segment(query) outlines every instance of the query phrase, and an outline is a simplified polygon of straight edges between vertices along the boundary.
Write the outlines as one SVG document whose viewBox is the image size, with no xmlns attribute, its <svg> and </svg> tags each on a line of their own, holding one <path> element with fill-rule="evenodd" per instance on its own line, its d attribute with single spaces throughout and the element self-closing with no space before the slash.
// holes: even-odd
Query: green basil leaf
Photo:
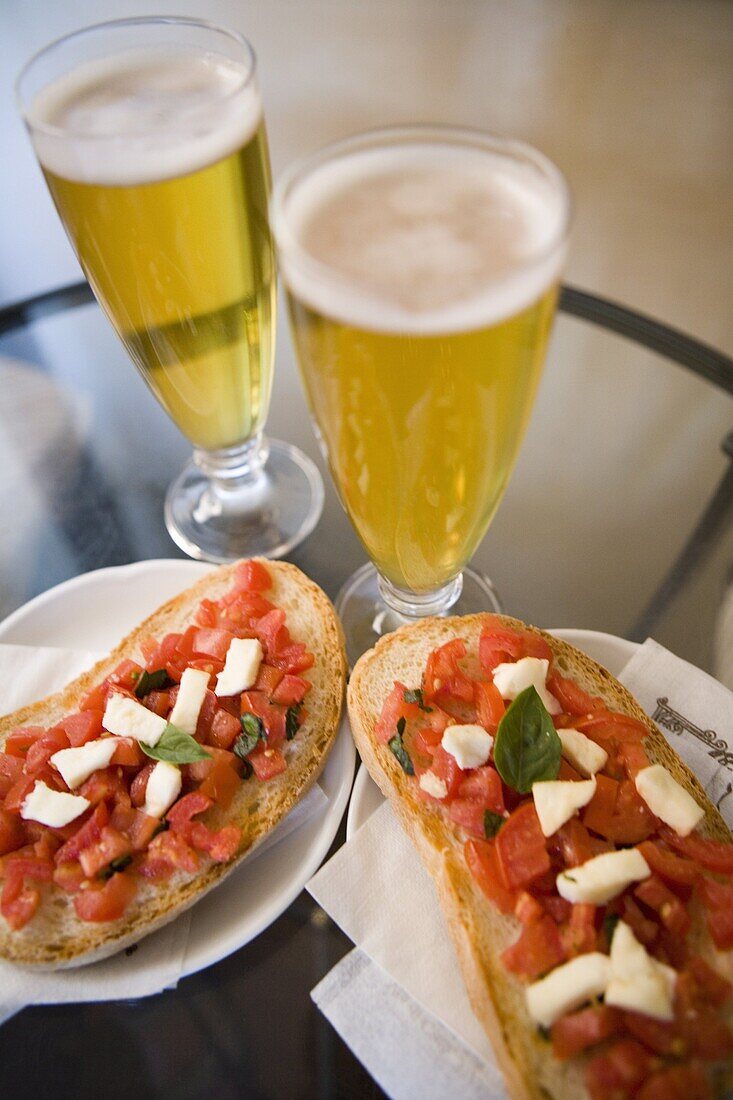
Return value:
<svg viewBox="0 0 733 1100">
<path fill-rule="evenodd" d="M 244 713 L 240 719 L 243 731 L 235 741 L 232 750 L 239 758 L 245 761 L 260 740 L 265 741 L 266 739 L 264 724 L 258 716 L 250 713 Z"/>
<path fill-rule="evenodd" d="M 135 694 L 140 700 L 152 690 L 161 690 L 171 683 L 167 672 L 164 668 L 149 672 L 145 670 L 138 676 L 135 688 Z"/>
<path fill-rule="evenodd" d="M 396 725 L 398 736 L 399 734 L 400 739 L 404 733 L 406 726 L 406 719 L 401 716 Z"/>
<path fill-rule="evenodd" d="M 562 745 L 551 718 L 534 686 L 529 686 L 517 696 L 500 721 L 494 744 L 494 763 L 501 777 L 508 786 L 519 793 L 529 793 L 535 782 L 556 779 L 559 772 Z"/>
<path fill-rule="evenodd" d="M 211 758 L 211 754 L 205 751 L 201 745 L 192 737 L 172 724 L 168 723 L 161 737 L 153 747 L 140 741 L 140 746 L 147 755 L 155 760 L 178 764 L 192 763 Z"/>
<path fill-rule="evenodd" d="M 499 831 L 505 821 L 504 817 L 489 810 L 485 810 L 484 815 L 484 831 L 487 839 L 493 838 Z"/>
<path fill-rule="evenodd" d="M 289 741 L 293 739 L 297 733 L 300 726 L 300 721 L 299 714 L 302 704 L 299 703 L 289 707 L 286 713 L 286 739 Z"/>
<path fill-rule="evenodd" d="M 132 855 L 128 855 L 120 857 L 114 860 L 105 868 L 99 873 L 98 877 L 104 881 L 108 880 L 115 874 L 124 870 L 132 861 Z"/>
<path fill-rule="evenodd" d="M 415 704 L 423 711 L 427 713 L 431 713 L 433 708 L 425 705 L 422 689 L 407 690 L 405 691 L 403 696 L 405 702 Z"/>
<path fill-rule="evenodd" d="M 404 719 L 399 719 L 403 726 L 401 731 L 399 728 L 400 722 L 398 722 L 398 733 L 388 741 L 388 746 L 407 775 L 414 775 L 414 768 L 410 757 L 404 745 L 402 737 L 402 731 L 404 728 Z"/>
</svg>

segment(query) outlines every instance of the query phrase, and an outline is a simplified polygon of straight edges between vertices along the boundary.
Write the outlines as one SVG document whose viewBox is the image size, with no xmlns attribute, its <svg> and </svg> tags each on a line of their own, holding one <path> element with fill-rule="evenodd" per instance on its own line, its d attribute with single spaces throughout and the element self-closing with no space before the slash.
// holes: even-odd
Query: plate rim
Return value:
<svg viewBox="0 0 733 1100">
<path fill-rule="evenodd" d="M 184 953 L 179 981 L 216 964 L 254 940 L 285 912 L 304 889 L 306 884 L 324 860 L 336 836 L 350 798 L 355 774 L 356 752 L 344 704 L 334 743 L 319 778 L 333 761 L 336 791 L 322 811 L 317 834 L 308 846 L 306 858 L 299 861 L 287 885 L 275 894 L 250 933 L 240 939 L 235 932 L 223 945 L 217 936 L 209 940 L 210 948 L 195 949 L 190 958 L 188 945 Z M 209 563 L 177 558 L 155 558 L 90 570 L 53 585 L 17 608 L 0 623 L 0 644 L 28 644 L 14 642 L 12 636 L 15 629 L 46 603 L 61 595 L 73 594 L 91 584 L 101 584 L 123 575 L 135 574 L 157 569 L 203 574 L 217 568 Z M 263 852 L 257 859 L 268 859 L 271 852 Z M 195 919 L 196 904 L 191 909 L 191 916 Z M 290 837 L 286 835 L 281 842 L 286 845 Z M 271 850 L 277 852 L 278 844 Z"/>
<path fill-rule="evenodd" d="M 375 786 L 362 760 L 357 756 L 359 762 L 357 772 L 352 787 L 346 819 L 346 842 L 348 843 L 359 829 L 370 817 L 371 813 L 364 816 L 364 802 L 371 784 Z M 634 654 L 642 645 L 611 633 L 583 628 L 553 628 L 546 631 L 568 641 L 573 639 L 584 640 L 588 638 L 600 638 L 612 643 L 620 642 L 633 649 Z"/>
</svg>

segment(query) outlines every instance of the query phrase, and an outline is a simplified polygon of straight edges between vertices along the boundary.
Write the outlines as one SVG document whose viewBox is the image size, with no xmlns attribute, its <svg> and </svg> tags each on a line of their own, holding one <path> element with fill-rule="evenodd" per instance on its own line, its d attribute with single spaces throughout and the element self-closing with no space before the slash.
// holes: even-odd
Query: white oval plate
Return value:
<svg viewBox="0 0 733 1100">
<path fill-rule="evenodd" d="M 345 718 L 318 783 L 328 798 L 328 805 L 253 861 L 243 865 L 192 909 L 190 933 L 181 976 L 192 974 L 220 960 L 251 941 L 284 912 L 318 868 L 333 842 L 347 803 L 354 775 L 355 747 Z M 111 650 L 123 636 L 165 601 L 195 582 L 212 567 L 203 563 L 181 560 L 154 560 L 94 571 L 62 583 L 28 602 L 0 624 L 0 643 L 53 646 L 102 652 Z"/>
<path fill-rule="evenodd" d="M 606 668 L 616 677 L 624 666 L 639 648 L 638 644 L 609 634 L 587 630 L 565 629 L 552 629 L 551 633 L 577 647 Z M 361 763 L 354 784 L 348 811 L 346 834 L 348 840 L 384 801 L 382 794 L 371 778 L 365 766 Z"/>
</svg>

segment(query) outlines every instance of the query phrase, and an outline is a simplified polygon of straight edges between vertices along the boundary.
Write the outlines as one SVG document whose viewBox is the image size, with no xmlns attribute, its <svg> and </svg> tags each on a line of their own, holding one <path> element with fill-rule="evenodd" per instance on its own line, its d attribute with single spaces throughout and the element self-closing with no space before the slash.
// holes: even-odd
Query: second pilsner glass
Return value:
<svg viewBox="0 0 733 1100">
<path fill-rule="evenodd" d="M 518 454 L 542 370 L 566 248 L 570 203 L 564 178 L 544 156 L 527 147 L 469 131 L 417 127 L 368 133 L 333 146 L 292 168 L 275 190 L 273 219 L 297 352 L 309 400 L 341 499 L 378 573 L 362 570 L 344 588 L 339 603 L 352 658 L 401 617 L 484 610 L 495 605 L 492 591 L 474 574 L 464 589 L 462 571 L 477 548 L 499 504 Z"/>
</svg>

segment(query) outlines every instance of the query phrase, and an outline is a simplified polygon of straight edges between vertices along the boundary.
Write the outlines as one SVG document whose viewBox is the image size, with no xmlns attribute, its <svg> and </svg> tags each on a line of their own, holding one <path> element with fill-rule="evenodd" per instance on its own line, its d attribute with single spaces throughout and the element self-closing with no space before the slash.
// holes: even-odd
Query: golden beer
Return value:
<svg viewBox="0 0 733 1100">
<path fill-rule="evenodd" d="M 241 89 L 242 73 L 234 62 L 204 52 L 182 55 L 157 51 L 153 57 L 140 50 L 116 60 L 79 67 L 44 90 L 29 112 L 35 145 L 51 194 L 90 284 L 146 382 L 183 433 L 199 448 L 215 450 L 236 446 L 260 430 L 268 409 L 274 351 L 275 273 L 268 217 L 270 174 L 266 139 L 258 92 L 250 85 Z M 44 131 L 43 123 L 65 128 L 63 145 Z M 110 145 L 106 131 L 114 126 L 119 134 L 117 145 Z M 148 138 L 140 136 L 149 121 Z"/>
<path fill-rule="evenodd" d="M 349 153 L 317 168 L 279 197 L 277 232 L 296 348 L 309 400 L 341 499 L 368 553 L 381 575 L 399 589 L 429 593 L 455 578 L 477 548 L 499 504 L 516 460 L 540 377 L 555 304 L 562 255 L 543 244 L 553 236 L 560 213 L 552 197 L 529 175 L 509 169 L 488 152 L 416 142 L 411 145 Z"/>
</svg>

